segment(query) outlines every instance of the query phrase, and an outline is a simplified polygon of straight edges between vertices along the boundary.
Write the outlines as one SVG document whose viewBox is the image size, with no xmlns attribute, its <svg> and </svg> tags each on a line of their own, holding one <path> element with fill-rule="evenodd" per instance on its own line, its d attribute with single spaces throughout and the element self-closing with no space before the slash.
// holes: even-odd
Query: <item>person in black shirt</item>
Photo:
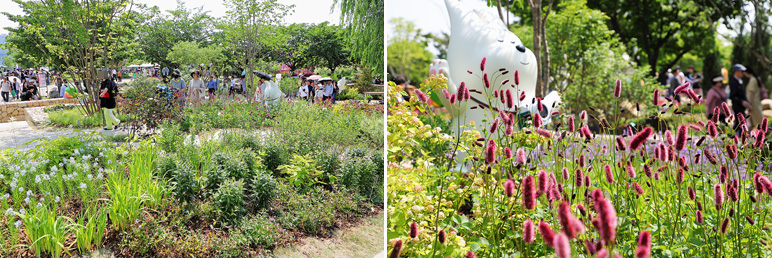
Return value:
<svg viewBox="0 0 772 258">
<path fill-rule="evenodd" d="M 105 130 L 112 130 L 114 126 L 120 124 L 121 121 L 117 119 L 114 115 L 112 111 L 116 107 L 116 103 L 115 98 L 118 93 L 118 89 L 116 83 L 109 79 L 105 78 L 101 83 L 99 96 L 100 102 L 100 106 L 103 111 L 106 125 Z"/>
<path fill-rule="evenodd" d="M 738 116 L 745 115 L 746 108 L 750 108 L 750 104 L 747 98 L 746 93 L 742 79 L 743 73 L 747 69 L 741 64 L 735 64 L 733 67 L 734 74 L 730 77 L 729 81 L 730 93 L 729 99 L 731 100 L 732 108 L 735 117 L 734 122 L 734 128 L 736 135 L 740 135 L 742 129 L 742 125 L 739 122 Z"/>
</svg>

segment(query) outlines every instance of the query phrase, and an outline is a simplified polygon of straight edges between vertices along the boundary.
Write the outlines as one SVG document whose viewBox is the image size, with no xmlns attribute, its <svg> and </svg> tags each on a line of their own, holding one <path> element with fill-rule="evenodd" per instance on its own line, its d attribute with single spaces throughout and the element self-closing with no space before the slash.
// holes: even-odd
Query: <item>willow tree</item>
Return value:
<svg viewBox="0 0 772 258">
<path fill-rule="evenodd" d="M 334 0 L 332 9 L 339 5 L 341 12 L 341 21 L 348 31 L 348 37 L 352 58 L 359 60 L 362 65 L 378 71 L 382 71 L 384 64 L 384 0 Z"/>
<path fill-rule="evenodd" d="M 254 75 L 253 71 L 256 65 L 256 60 L 258 53 L 263 52 L 267 49 L 274 47 L 282 42 L 286 42 L 286 35 L 283 35 L 278 28 L 282 25 L 284 17 L 290 14 L 295 6 L 278 3 L 278 0 L 226 0 L 225 3 L 228 9 L 225 20 L 218 25 L 222 31 L 222 35 L 227 43 L 226 50 L 230 51 L 236 58 L 236 63 L 247 71 L 246 76 L 247 82 L 252 82 Z"/>
<path fill-rule="evenodd" d="M 135 23 L 131 10 L 131 0 L 40 0 L 34 1 L 12 0 L 22 8 L 22 15 L 3 14 L 18 24 L 18 28 L 7 28 L 9 32 L 9 39 L 6 44 L 15 50 L 34 57 L 42 64 L 49 64 L 73 78 L 81 81 L 85 89 L 77 88 L 83 94 L 80 98 L 84 112 L 89 115 L 95 114 L 99 109 L 98 102 L 99 83 L 97 72 L 101 69 L 116 68 L 132 50 L 131 29 Z"/>
</svg>

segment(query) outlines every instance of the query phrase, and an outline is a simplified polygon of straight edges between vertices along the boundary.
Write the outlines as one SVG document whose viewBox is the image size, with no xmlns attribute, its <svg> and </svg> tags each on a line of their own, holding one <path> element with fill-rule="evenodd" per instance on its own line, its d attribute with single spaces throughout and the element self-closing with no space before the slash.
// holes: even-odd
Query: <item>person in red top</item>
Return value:
<svg viewBox="0 0 772 258">
<path fill-rule="evenodd" d="M 725 122 L 726 115 L 720 110 L 720 105 L 725 102 L 726 102 L 727 98 L 725 89 L 725 85 L 723 83 L 724 77 L 720 75 L 716 76 L 712 79 L 713 85 L 708 91 L 705 103 L 706 107 L 706 114 L 709 120 L 713 117 L 715 108 L 719 106 L 719 122 Z"/>
</svg>

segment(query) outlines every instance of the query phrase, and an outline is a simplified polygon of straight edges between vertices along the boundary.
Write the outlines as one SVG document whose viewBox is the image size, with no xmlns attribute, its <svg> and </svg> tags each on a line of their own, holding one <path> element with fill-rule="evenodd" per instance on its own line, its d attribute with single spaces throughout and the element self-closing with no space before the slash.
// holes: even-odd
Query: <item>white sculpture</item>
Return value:
<svg viewBox="0 0 772 258">
<path fill-rule="evenodd" d="M 278 84 L 270 80 L 266 80 L 262 83 L 266 84 L 265 91 L 264 93 L 263 91 L 263 97 L 265 101 L 265 104 L 270 106 L 274 106 L 279 103 L 279 102 L 282 98 L 282 92 Z"/>
<path fill-rule="evenodd" d="M 346 82 L 347 82 L 345 77 L 341 77 L 343 78 L 337 82 L 337 84 L 339 92 L 342 92 L 346 87 Z"/>
<path fill-rule="evenodd" d="M 442 97 L 443 104 L 450 109 L 454 117 L 455 122 L 464 124 L 474 120 L 478 131 L 485 127 L 482 122 L 487 113 L 489 122 L 493 120 L 490 108 L 497 110 L 501 109 L 514 114 L 526 112 L 533 114 L 541 113 L 544 123 L 549 123 L 551 119 L 550 115 L 553 110 L 553 105 L 561 101 L 557 92 L 550 93 L 542 100 L 543 110 L 539 113 L 537 105 L 533 104 L 538 73 L 536 58 L 532 51 L 524 46 L 523 42 L 513 33 L 508 29 L 502 21 L 488 10 L 480 8 L 468 10 L 470 4 L 463 4 L 461 0 L 445 0 L 451 24 L 450 40 L 447 52 L 447 60 L 434 60 L 430 68 L 430 74 L 443 74 L 448 78 L 447 89 L 452 94 L 457 93 L 459 84 L 463 81 L 470 90 L 476 90 L 483 93 L 469 93 L 471 98 L 464 109 L 460 109 L 458 103 L 450 105 L 449 101 Z M 470 109 L 482 103 L 489 104 L 486 95 L 494 96 L 494 90 L 510 89 L 513 93 L 514 107 L 510 109 L 498 99 L 493 99 L 490 106 L 485 109 L 478 108 Z M 483 72 L 489 74 L 491 87 L 486 89 L 482 80 Z M 515 70 L 519 71 L 519 86 L 512 87 Z M 480 63 L 483 58 L 486 58 L 485 70 L 481 72 Z M 506 69 L 508 73 L 501 76 L 500 68 Z M 519 101 L 521 92 L 525 93 L 524 101 Z M 504 79 L 509 79 L 505 86 L 501 84 Z M 457 128 L 455 123 L 453 128 Z"/>
</svg>

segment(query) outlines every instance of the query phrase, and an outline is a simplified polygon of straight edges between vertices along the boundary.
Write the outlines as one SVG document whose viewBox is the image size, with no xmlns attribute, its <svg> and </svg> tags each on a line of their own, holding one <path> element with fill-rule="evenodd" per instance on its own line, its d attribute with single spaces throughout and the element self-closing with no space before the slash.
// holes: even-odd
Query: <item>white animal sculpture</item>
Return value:
<svg viewBox="0 0 772 258">
<path fill-rule="evenodd" d="M 343 78 L 337 82 L 339 92 L 342 92 L 346 87 L 346 82 L 347 82 L 345 77 L 341 77 Z"/>
<path fill-rule="evenodd" d="M 273 106 L 277 105 L 282 98 L 282 92 L 277 83 L 267 80 L 264 83 L 266 84 L 265 91 L 263 92 L 263 96 L 266 105 Z"/>
<path fill-rule="evenodd" d="M 444 105 L 450 109 L 454 117 L 454 128 L 460 123 L 464 124 L 475 120 L 476 130 L 481 131 L 484 126 L 482 122 L 488 113 L 488 122 L 493 120 L 490 109 L 501 110 L 516 114 L 527 112 L 534 114 L 540 114 L 545 124 L 551 121 L 550 115 L 554 108 L 553 104 L 560 103 L 560 96 L 555 92 L 548 94 L 541 102 L 544 108 L 540 113 L 534 101 L 538 73 L 536 58 L 532 51 L 524 46 L 523 42 L 505 26 L 503 22 L 489 11 L 481 8 L 469 10 L 470 3 L 464 4 L 462 0 L 445 0 L 451 24 L 450 40 L 447 52 L 447 60 L 434 60 L 430 67 L 430 74 L 442 74 L 448 78 L 447 89 L 452 94 L 456 94 L 460 83 L 464 82 L 470 90 L 476 90 L 482 93 L 470 93 L 471 98 L 464 109 L 460 104 L 451 105 L 447 99 L 441 97 Z M 494 90 L 510 89 L 513 93 L 514 107 L 510 109 L 498 99 L 494 99 L 488 103 L 488 95 L 493 98 Z M 491 88 L 486 88 L 482 80 L 484 72 L 490 76 Z M 515 70 L 519 71 L 519 85 L 513 87 Z M 482 58 L 486 58 L 485 71 L 479 70 Z M 509 72 L 502 76 L 495 76 L 501 74 L 500 67 L 505 69 Z M 518 101 L 522 91 L 525 95 L 524 101 Z M 486 108 L 470 109 L 484 103 Z M 504 79 L 509 79 L 508 83 L 501 85 Z"/>
</svg>

